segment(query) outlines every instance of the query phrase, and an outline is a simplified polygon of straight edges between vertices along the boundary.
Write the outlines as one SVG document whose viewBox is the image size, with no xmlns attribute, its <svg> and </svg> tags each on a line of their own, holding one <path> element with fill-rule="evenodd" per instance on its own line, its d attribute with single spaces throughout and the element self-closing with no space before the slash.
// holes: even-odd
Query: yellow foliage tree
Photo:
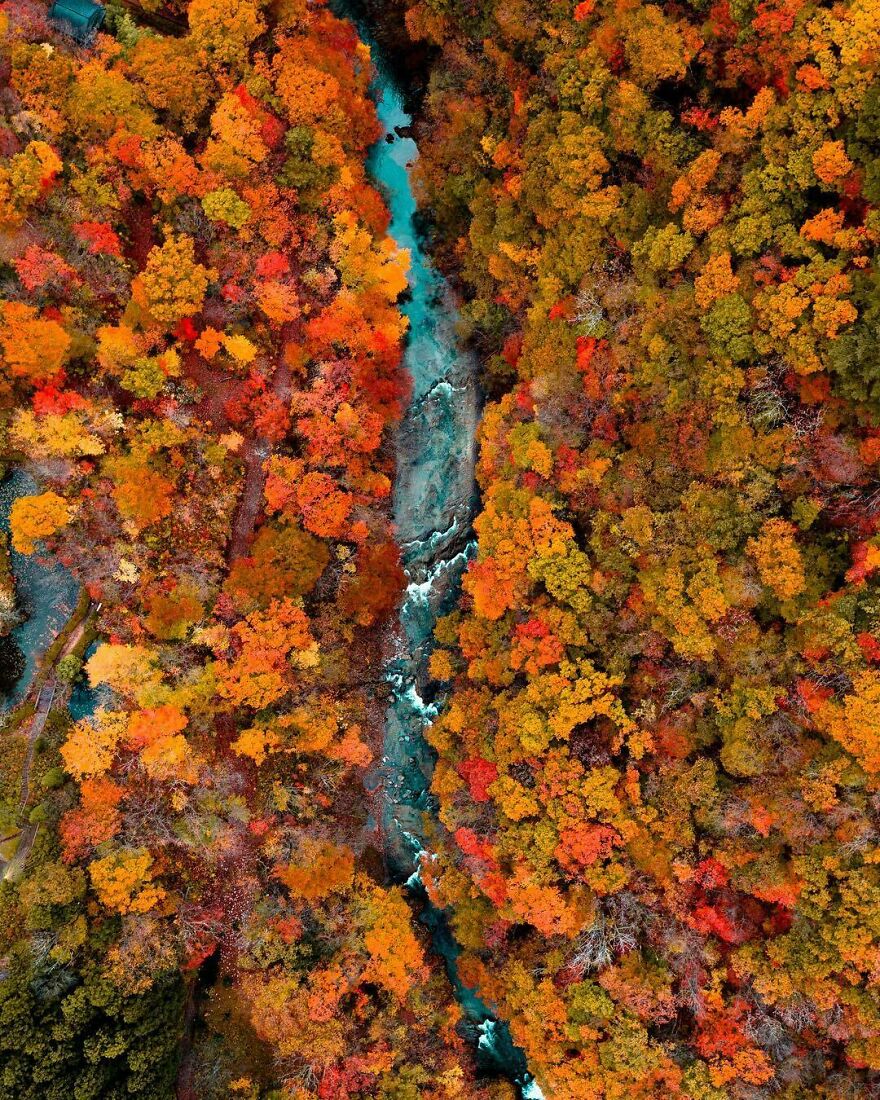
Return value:
<svg viewBox="0 0 880 1100">
<path fill-rule="evenodd" d="M 121 694 L 143 702 L 147 705 L 151 704 L 163 677 L 157 666 L 157 657 L 155 652 L 145 647 L 105 643 L 100 646 L 86 664 L 86 670 L 93 686 L 105 684 Z"/>
<path fill-rule="evenodd" d="M 371 957 L 362 975 L 362 980 L 374 982 L 390 992 L 398 1001 L 404 1001 L 416 982 L 425 976 L 423 951 L 412 930 L 412 915 L 408 905 L 398 890 L 373 887 L 368 905 L 369 927 L 364 937 L 364 944 Z"/>
<path fill-rule="evenodd" d="M 257 354 L 257 349 L 251 341 L 244 335 L 236 334 L 238 335 L 225 335 L 223 338 L 223 345 L 229 355 L 238 362 L 244 364 L 248 364 L 253 361 Z"/>
<path fill-rule="evenodd" d="M 117 746 L 124 738 L 127 728 L 127 715 L 123 712 L 112 712 L 100 710 L 96 715 L 79 721 L 74 727 L 60 751 L 67 772 L 79 781 L 106 774 L 111 767 Z"/>
<path fill-rule="evenodd" d="M 410 260 L 408 251 L 399 249 L 391 238 L 384 238 L 377 246 L 374 242 L 372 235 L 358 224 L 354 214 L 347 211 L 337 215 L 334 219 L 335 236 L 330 252 L 340 272 L 344 285 L 356 289 L 377 291 L 390 301 L 394 301 L 407 288 L 407 272 Z"/>
<path fill-rule="evenodd" d="M 249 757 L 259 766 L 264 763 L 270 753 L 277 751 L 281 743 L 278 734 L 271 730 L 255 726 L 244 730 L 232 744 L 232 748 L 237 755 Z"/>
<path fill-rule="evenodd" d="M 194 239 L 184 234 L 169 234 L 164 243 L 153 248 L 148 255 L 145 269 L 140 278 L 140 288 L 145 299 L 143 304 L 155 320 L 163 324 L 170 325 L 197 312 L 201 307 L 209 283 L 217 277 L 217 272 L 194 261 Z"/>
<path fill-rule="evenodd" d="M 191 0 L 188 13 L 191 41 L 212 62 L 236 68 L 243 66 L 247 62 L 249 45 L 267 28 L 260 11 L 261 5 L 253 0 Z"/>
<path fill-rule="evenodd" d="M 50 457 L 97 457 L 105 452 L 105 444 L 94 429 L 100 425 L 100 420 L 80 411 L 62 414 L 52 413 L 38 417 L 31 410 L 20 409 L 15 412 L 10 429 L 10 439 L 18 448 L 35 459 Z"/>
<path fill-rule="evenodd" d="M 806 583 L 803 563 L 800 551 L 793 540 L 797 530 L 790 522 L 775 517 L 765 522 L 759 536 L 750 540 L 747 545 L 748 554 L 755 560 L 761 580 L 782 600 L 793 598 L 802 592 Z"/>
<path fill-rule="evenodd" d="M 62 162 L 56 153 L 45 141 L 30 141 L 23 151 L 17 154 L 6 164 L 0 166 L 0 225 L 11 227 L 19 225 L 24 219 L 30 207 L 36 204 L 46 188 L 62 169 Z"/>
<path fill-rule="evenodd" d="M 159 737 L 145 748 L 141 754 L 140 761 L 147 773 L 156 779 L 164 781 L 176 780 L 184 783 L 193 784 L 198 780 L 198 762 L 188 741 L 182 734 Z"/>
<path fill-rule="evenodd" d="M 10 525 L 13 547 L 20 553 L 31 555 L 34 551 L 36 542 L 52 535 L 69 524 L 72 516 L 71 508 L 64 499 L 52 491 L 39 495 L 19 497 L 13 503 L 10 515 Z"/>
<path fill-rule="evenodd" d="M 144 913 L 154 908 L 166 895 L 166 891 L 161 887 L 154 885 L 150 871 L 154 860 L 149 852 L 143 849 L 116 851 L 104 858 L 92 862 L 89 867 L 92 884 L 102 904 L 121 913 Z"/>
<path fill-rule="evenodd" d="M 852 692 L 839 702 L 832 699 L 823 704 L 817 714 L 817 724 L 857 759 L 865 770 L 873 774 L 880 772 L 880 672 L 871 668 L 854 677 Z"/>
</svg>

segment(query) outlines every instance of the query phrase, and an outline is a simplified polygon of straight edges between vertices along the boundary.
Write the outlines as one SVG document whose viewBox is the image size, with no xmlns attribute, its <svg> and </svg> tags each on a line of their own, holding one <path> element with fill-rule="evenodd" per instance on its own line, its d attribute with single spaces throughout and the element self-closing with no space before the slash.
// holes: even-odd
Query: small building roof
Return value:
<svg viewBox="0 0 880 1100">
<path fill-rule="evenodd" d="M 105 10 L 102 5 L 91 0 L 55 0 L 49 12 L 49 17 L 54 20 L 69 23 L 75 31 L 89 31 L 98 27 L 103 21 Z"/>
</svg>

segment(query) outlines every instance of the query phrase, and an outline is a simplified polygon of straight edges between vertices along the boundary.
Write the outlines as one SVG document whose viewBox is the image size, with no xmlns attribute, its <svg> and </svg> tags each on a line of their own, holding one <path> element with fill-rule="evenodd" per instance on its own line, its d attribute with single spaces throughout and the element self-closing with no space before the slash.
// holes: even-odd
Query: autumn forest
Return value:
<svg viewBox="0 0 880 1100">
<path fill-rule="evenodd" d="M 0 0 L 0 1100 L 870 1100 L 880 1095 L 880 10 L 876 0 L 323 0 Z"/>
</svg>

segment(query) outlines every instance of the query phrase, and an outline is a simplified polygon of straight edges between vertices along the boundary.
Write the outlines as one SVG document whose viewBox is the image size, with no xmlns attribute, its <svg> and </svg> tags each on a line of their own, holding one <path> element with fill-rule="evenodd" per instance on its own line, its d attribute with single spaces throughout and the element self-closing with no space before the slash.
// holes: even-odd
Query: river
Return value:
<svg viewBox="0 0 880 1100">
<path fill-rule="evenodd" d="M 370 45 L 376 70 L 371 90 L 384 133 L 369 154 L 368 170 L 384 196 L 391 215 L 390 236 L 410 253 L 409 294 L 401 306 L 410 323 L 403 364 L 412 377 L 412 398 L 396 436 L 397 471 L 393 496 L 393 513 L 408 583 L 395 636 L 395 649 L 385 673 L 393 691 L 385 722 L 382 763 L 371 779 L 380 796 L 385 857 L 392 875 L 413 893 L 437 954 L 443 957 L 456 997 L 476 1032 L 478 1061 L 484 1071 L 510 1077 L 527 1100 L 541 1100 L 542 1094 L 527 1071 L 524 1053 L 512 1044 L 508 1028 L 458 977 L 456 961 L 460 951 L 444 913 L 431 905 L 419 880 L 419 857 L 425 852 L 424 815 L 437 813 L 429 788 L 434 758 L 424 735 L 443 701 L 433 694 L 427 669 L 436 619 L 456 606 L 463 572 L 476 549 L 471 528 L 477 502 L 474 468 L 480 405 L 477 360 L 457 336 L 458 309 L 451 288 L 429 260 L 417 223 L 417 209 L 409 171 L 418 156 L 402 86 L 354 3 L 337 0 L 333 11 L 356 22 L 361 38 Z"/>
</svg>

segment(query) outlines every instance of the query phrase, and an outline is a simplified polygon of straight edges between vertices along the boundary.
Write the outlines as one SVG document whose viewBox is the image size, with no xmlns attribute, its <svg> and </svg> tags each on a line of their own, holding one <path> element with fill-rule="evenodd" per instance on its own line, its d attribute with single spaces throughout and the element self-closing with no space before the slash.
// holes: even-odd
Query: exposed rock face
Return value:
<svg viewBox="0 0 880 1100">
<path fill-rule="evenodd" d="M 391 70 L 396 84 L 406 97 L 405 106 L 411 114 L 418 113 L 421 101 L 425 92 L 433 61 L 439 51 L 425 42 L 414 43 L 409 36 L 405 23 L 405 15 L 409 5 L 407 0 L 347 0 L 336 4 L 336 8 L 370 29 L 370 34 L 377 43 L 385 63 Z"/>
<path fill-rule="evenodd" d="M 5 636 L 11 630 L 18 620 L 14 583 L 8 549 L 8 539 L 5 532 L 0 532 L 0 637 Z"/>
</svg>

